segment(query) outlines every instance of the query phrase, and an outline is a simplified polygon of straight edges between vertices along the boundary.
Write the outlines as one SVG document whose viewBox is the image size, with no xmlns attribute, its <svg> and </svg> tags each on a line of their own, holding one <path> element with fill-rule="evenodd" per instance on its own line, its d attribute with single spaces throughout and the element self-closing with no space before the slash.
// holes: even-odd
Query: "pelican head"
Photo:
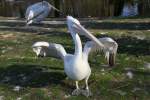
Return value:
<svg viewBox="0 0 150 100">
<path fill-rule="evenodd" d="M 51 6 L 49 3 L 49 2 L 43 0 L 42 3 L 42 4 L 47 6 Z"/>
<path fill-rule="evenodd" d="M 81 35 L 83 35 L 90 39 L 100 46 L 102 48 L 105 46 L 94 36 L 81 25 L 79 21 L 71 16 L 67 16 L 67 23 L 69 30 L 73 31 L 70 33 L 76 34 L 77 33 Z"/>
</svg>

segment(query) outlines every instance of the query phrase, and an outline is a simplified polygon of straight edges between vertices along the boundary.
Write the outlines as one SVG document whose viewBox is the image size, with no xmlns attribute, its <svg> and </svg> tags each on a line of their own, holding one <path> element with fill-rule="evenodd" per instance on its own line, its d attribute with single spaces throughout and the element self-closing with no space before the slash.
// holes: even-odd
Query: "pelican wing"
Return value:
<svg viewBox="0 0 150 100">
<path fill-rule="evenodd" d="M 66 55 L 66 51 L 65 50 L 61 44 L 52 43 L 44 42 L 38 42 L 34 43 L 32 47 L 34 52 L 37 54 L 38 57 L 40 55 L 46 57 L 51 57 L 64 59 L 65 55 Z M 40 47 L 40 51 L 39 49 Z"/>
<path fill-rule="evenodd" d="M 117 42 L 110 38 L 106 37 L 104 38 L 99 38 L 98 40 L 103 44 L 105 48 L 100 48 L 97 44 L 92 41 L 90 41 L 86 42 L 85 46 L 84 47 L 84 51 L 83 51 L 86 57 L 87 59 L 89 54 L 91 52 L 101 51 L 105 54 L 105 58 L 106 58 L 109 65 L 112 66 L 115 64 L 115 59 L 117 51 L 118 46 Z"/>
<path fill-rule="evenodd" d="M 29 18 L 28 16 L 27 23 L 30 24 L 34 21 L 31 21 L 37 18 L 37 17 L 44 13 L 44 10 L 40 12 L 35 15 L 34 16 L 33 11 L 30 11 Z"/>
</svg>

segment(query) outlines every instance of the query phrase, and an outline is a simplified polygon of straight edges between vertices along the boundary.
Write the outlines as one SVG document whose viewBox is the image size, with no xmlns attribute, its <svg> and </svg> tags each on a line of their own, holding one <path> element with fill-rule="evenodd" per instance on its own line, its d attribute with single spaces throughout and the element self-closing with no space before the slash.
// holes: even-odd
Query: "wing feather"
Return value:
<svg viewBox="0 0 150 100">
<path fill-rule="evenodd" d="M 41 55 L 39 56 L 50 57 L 58 58 L 61 59 L 59 58 L 63 59 L 64 59 L 64 58 L 66 54 L 66 52 L 64 48 L 61 44 L 52 43 L 44 42 L 38 42 L 34 43 L 32 47 L 34 52 L 38 55 L 37 56 Z M 40 49 L 38 52 L 39 47 Z"/>
<path fill-rule="evenodd" d="M 115 61 L 116 54 L 117 52 L 118 46 L 117 42 L 112 39 L 113 38 L 106 37 L 104 38 L 99 38 L 99 40 L 104 46 L 104 48 L 99 48 L 99 46 L 92 41 L 90 41 L 86 42 L 85 46 L 84 47 L 84 51 L 83 51 L 87 59 L 89 55 L 91 53 L 97 52 L 101 52 L 105 54 L 105 58 L 106 58 L 109 65 L 112 66 L 114 65 Z"/>
</svg>

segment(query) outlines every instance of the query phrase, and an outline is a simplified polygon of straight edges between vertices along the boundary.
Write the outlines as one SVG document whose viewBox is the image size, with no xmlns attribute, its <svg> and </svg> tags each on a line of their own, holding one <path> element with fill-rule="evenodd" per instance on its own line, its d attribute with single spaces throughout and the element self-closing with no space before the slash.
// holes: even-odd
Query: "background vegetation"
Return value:
<svg viewBox="0 0 150 100">
<path fill-rule="evenodd" d="M 102 18 L 105 17 L 120 16 L 124 3 L 128 2 L 131 4 L 135 2 L 135 1 L 138 2 L 139 14 L 142 16 L 150 15 L 148 12 L 150 9 L 150 0 L 46 0 L 56 7 L 62 11 L 67 15 L 72 15 L 78 17 L 98 17 Z M 27 7 L 32 4 L 43 0 L 17 0 L 13 2 L 7 2 L 10 0 L 1 0 L 0 3 L 0 16 L 11 16 L 24 17 L 24 14 Z M 50 17 L 59 17 L 59 14 L 56 12 L 52 11 L 49 16 Z M 61 15 L 60 15 L 60 17 L 65 17 Z"/>
</svg>

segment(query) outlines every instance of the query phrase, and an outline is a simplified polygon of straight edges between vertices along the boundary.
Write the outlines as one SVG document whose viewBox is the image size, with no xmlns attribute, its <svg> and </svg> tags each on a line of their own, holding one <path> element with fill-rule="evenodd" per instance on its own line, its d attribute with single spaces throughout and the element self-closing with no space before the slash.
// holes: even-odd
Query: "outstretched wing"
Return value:
<svg viewBox="0 0 150 100">
<path fill-rule="evenodd" d="M 52 43 L 44 42 L 38 42 L 34 43 L 32 47 L 34 52 L 35 52 L 37 56 L 47 57 L 51 57 L 64 59 L 65 55 L 66 55 L 66 51 L 65 50 L 61 44 Z"/>
<path fill-rule="evenodd" d="M 115 64 L 115 59 L 118 47 L 118 46 L 117 42 L 112 39 L 108 37 L 104 37 L 106 38 L 99 38 L 99 41 L 103 44 L 105 48 L 99 48 L 99 46 L 96 46 L 98 45 L 91 41 L 86 42 L 85 46 L 84 47 L 84 51 L 83 51 L 87 59 L 88 59 L 88 56 L 90 52 L 102 51 L 105 55 L 105 59 L 106 58 L 109 65 L 112 66 Z"/>
</svg>

